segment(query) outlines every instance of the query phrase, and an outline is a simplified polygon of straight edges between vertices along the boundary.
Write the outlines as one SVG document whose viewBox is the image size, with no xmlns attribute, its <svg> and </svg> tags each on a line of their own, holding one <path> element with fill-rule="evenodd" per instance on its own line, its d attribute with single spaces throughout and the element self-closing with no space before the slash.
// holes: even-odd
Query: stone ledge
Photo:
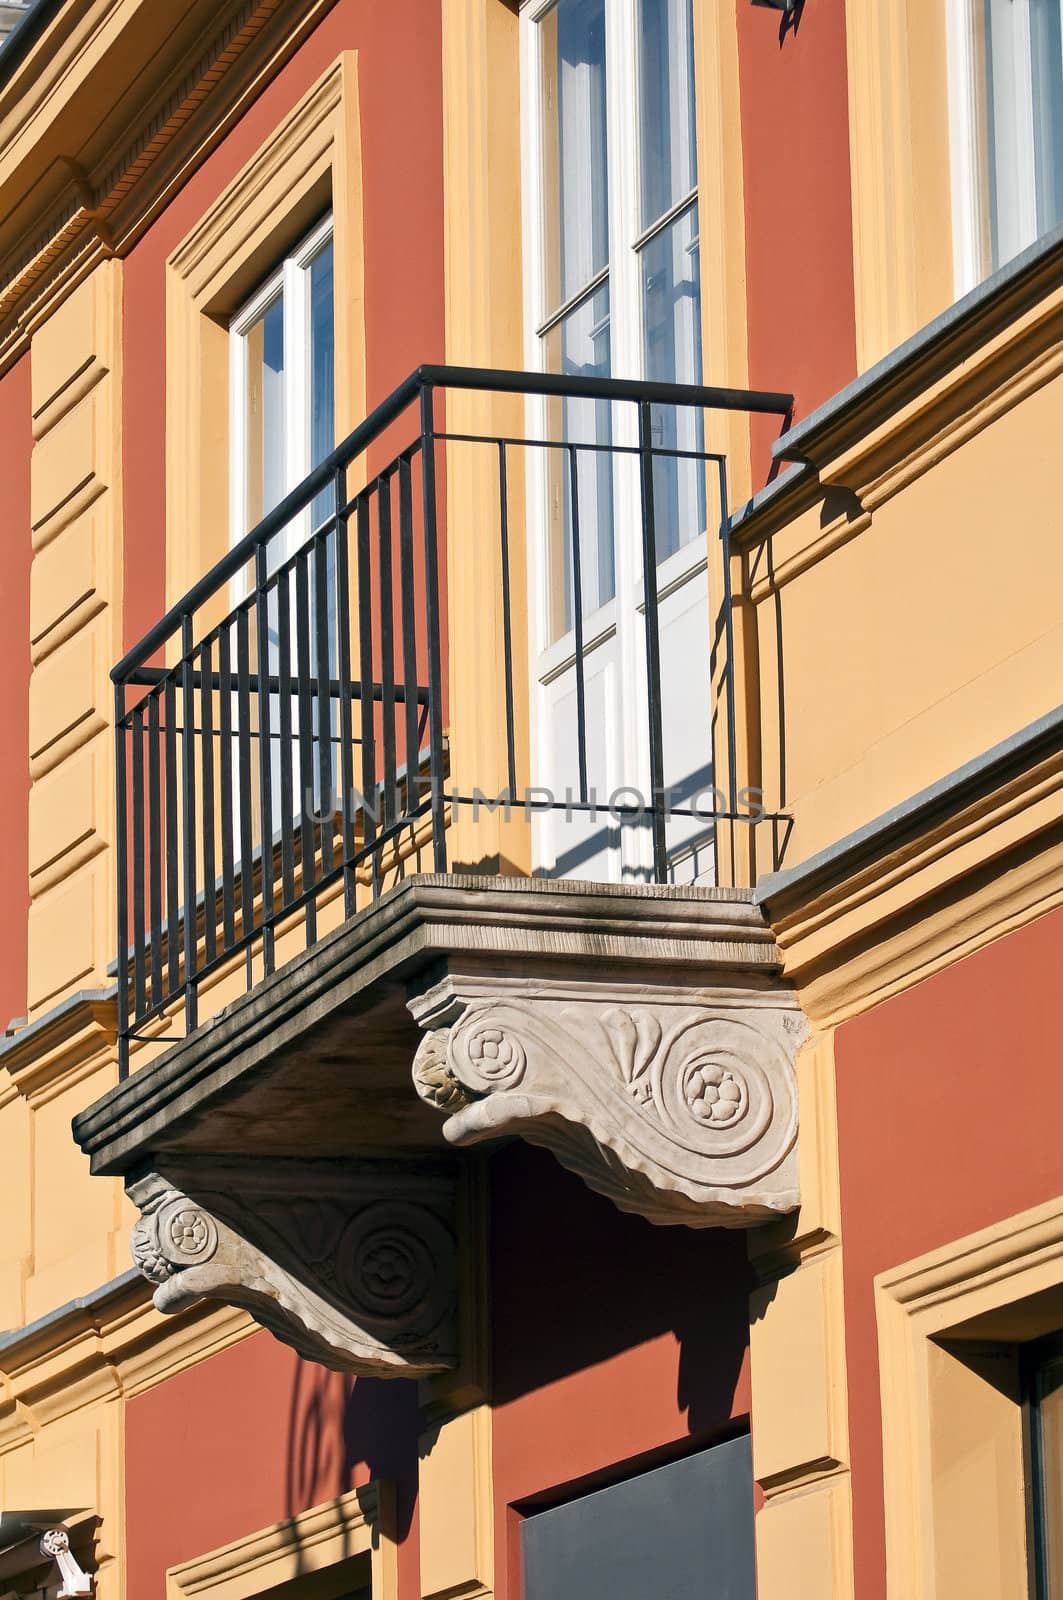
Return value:
<svg viewBox="0 0 1063 1600">
<path fill-rule="evenodd" d="M 467 972 L 563 979 L 579 968 L 591 982 L 653 969 L 656 983 L 674 977 L 684 990 L 725 972 L 746 984 L 769 978 L 781 965 L 775 943 L 749 891 L 606 885 L 448 875 L 420 875 L 410 878 L 218 1014 L 74 1119 L 74 1138 L 91 1158 L 94 1173 L 121 1173 L 202 1117 L 212 1103 L 241 1095 L 274 1069 L 286 1052 L 313 1047 L 334 1055 L 329 1035 L 347 1031 L 352 1018 L 376 1014 L 379 1048 L 393 1055 L 395 1032 L 411 1047 L 392 1085 L 405 1091 L 417 1034 L 405 1011 L 405 1000 L 445 965 L 459 964 Z M 408 1130 L 411 1149 L 437 1144 L 432 1119 L 421 1119 L 421 1127 Z"/>
</svg>

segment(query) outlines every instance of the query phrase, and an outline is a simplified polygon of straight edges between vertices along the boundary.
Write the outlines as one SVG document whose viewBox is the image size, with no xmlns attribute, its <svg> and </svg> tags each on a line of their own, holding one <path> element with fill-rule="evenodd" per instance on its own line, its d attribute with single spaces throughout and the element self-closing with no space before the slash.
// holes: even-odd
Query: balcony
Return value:
<svg viewBox="0 0 1063 1600">
<path fill-rule="evenodd" d="M 467 1147 L 517 1136 L 542 1144 L 621 1207 L 666 1224 L 750 1226 L 798 1204 L 794 1056 L 805 1027 L 750 891 L 718 885 L 722 849 L 739 884 L 743 831 L 786 823 L 739 779 L 726 453 L 709 446 L 730 416 L 788 413 L 788 395 L 448 368 L 421 368 L 209 573 L 115 669 L 120 1084 L 76 1121 L 75 1134 L 99 1173 L 121 1173 L 142 1212 L 133 1251 L 166 1310 L 207 1293 L 243 1306 L 308 1356 L 361 1371 L 428 1373 L 456 1365 Z"/>
</svg>

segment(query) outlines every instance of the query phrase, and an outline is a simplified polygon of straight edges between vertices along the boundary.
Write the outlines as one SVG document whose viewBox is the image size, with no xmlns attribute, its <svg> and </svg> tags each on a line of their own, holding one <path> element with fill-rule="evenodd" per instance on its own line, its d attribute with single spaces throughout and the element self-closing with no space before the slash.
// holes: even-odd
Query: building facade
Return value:
<svg viewBox="0 0 1063 1600">
<path fill-rule="evenodd" d="M 1057 470 L 1063 358 L 1063 44 L 1056 0 L 298 0 L 34 0 L 0 7 L 0 883 L 0 1215 L 0 1595 L 146 1600 L 582 1599 L 952 1600 L 1063 1594 L 1063 1170 L 1054 978 L 1063 934 L 1063 564 Z"/>
</svg>

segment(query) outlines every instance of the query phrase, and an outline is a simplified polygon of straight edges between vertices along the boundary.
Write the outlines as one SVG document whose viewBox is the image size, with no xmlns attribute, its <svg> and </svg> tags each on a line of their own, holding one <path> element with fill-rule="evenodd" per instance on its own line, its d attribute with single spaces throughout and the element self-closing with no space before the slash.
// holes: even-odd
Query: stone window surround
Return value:
<svg viewBox="0 0 1063 1600">
<path fill-rule="evenodd" d="M 1022 1405 L 1006 1384 L 983 1376 L 978 1363 L 1000 1356 L 1058 1324 L 1063 1297 L 1063 1201 L 1061 1197 L 1001 1221 L 878 1275 L 875 1280 L 882 1408 L 887 1595 L 942 1600 L 958 1592 L 973 1600 L 1005 1592 L 1024 1593 L 1027 1580 Z M 970 1452 L 962 1488 L 949 1481 L 948 1460 L 935 1459 L 934 1441 L 972 1439 L 984 1442 L 984 1452 Z"/>
<path fill-rule="evenodd" d="M 340 438 L 364 415 L 365 357 L 363 302 L 362 204 L 356 51 L 345 51 L 297 103 L 169 257 L 166 266 L 167 463 L 166 468 L 166 601 L 171 606 L 223 555 L 229 546 L 228 443 L 228 319 L 291 243 L 331 206 L 334 220 L 336 291 L 336 428 Z"/>
</svg>

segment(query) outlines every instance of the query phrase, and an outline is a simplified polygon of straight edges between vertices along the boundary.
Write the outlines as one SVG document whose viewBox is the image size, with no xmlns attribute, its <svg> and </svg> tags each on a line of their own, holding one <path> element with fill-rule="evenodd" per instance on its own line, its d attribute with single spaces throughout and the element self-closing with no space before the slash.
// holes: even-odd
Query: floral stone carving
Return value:
<svg viewBox="0 0 1063 1600">
<path fill-rule="evenodd" d="M 134 1262 L 156 1287 L 153 1301 L 160 1311 L 174 1313 L 205 1296 L 241 1307 L 299 1354 L 333 1368 L 380 1376 L 420 1376 L 454 1367 L 457 1359 L 457 1283 L 454 1177 L 438 1170 L 404 1171 L 395 1164 L 238 1160 L 221 1158 L 183 1170 L 181 1188 L 154 1172 L 130 1185 L 128 1191 L 142 1213 L 130 1236 Z"/>
<path fill-rule="evenodd" d="M 412 1070 L 419 1095 L 447 1115 L 443 1133 L 456 1146 L 514 1134 L 550 1149 L 563 1164 L 620 1207 L 662 1224 L 747 1226 L 798 1207 L 797 1114 L 794 1057 L 807 1025 L 789 995 L 774 1001 L 761 991 L 744 1002 L 713 1008 L 653 999 L 627 1007 L 594 1000 L 561 1000 L 548 994 L 471 1000 L 450 1028 L 433 1028 L 422 1041 Z"/>
</svg>

